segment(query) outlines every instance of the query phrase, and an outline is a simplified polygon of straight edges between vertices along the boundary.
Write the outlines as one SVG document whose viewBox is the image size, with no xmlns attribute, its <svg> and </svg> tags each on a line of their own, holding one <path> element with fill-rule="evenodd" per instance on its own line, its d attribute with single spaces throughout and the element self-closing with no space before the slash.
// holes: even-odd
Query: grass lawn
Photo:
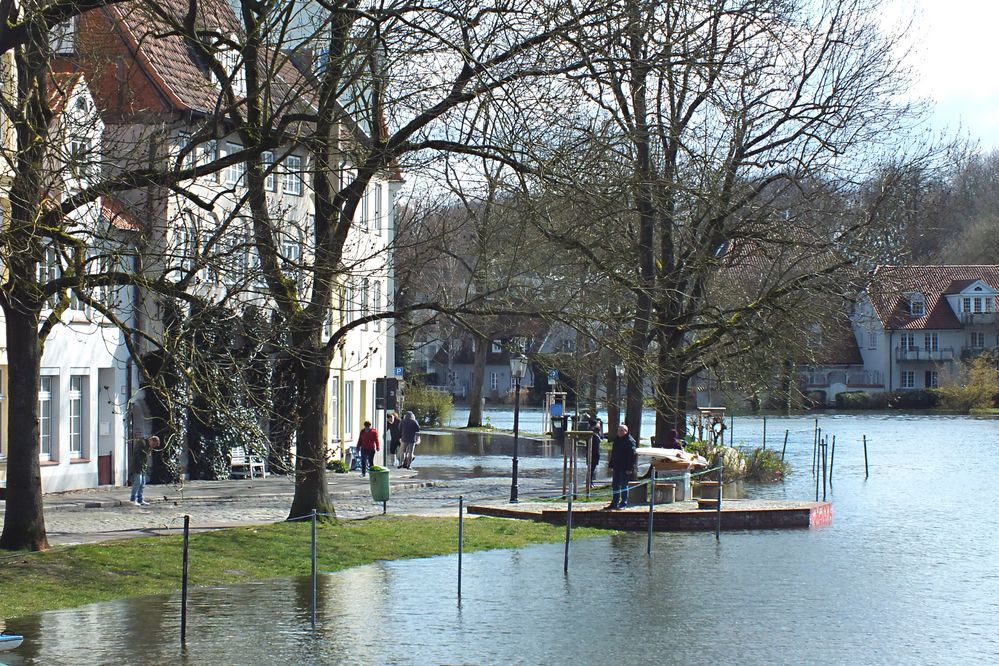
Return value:
<svg viewBox="0 0 999 666">
<path fill-rule="evenodd" d="M 137 538 L 53 549 L 42 553 L 0 553 L 0 618 L 8 619 L 45 610 L 77 606 L 105 600 L 170 592 L 181 588 L 183 536 Z M 311 523 L 299 522 L 221 530 L 190 535 L 188 580 L 191 586 L 214 586 L 272 578 L 310 575 L 311 569 Z M 322 523 L 317 528 L 318 570 L 330 572 L 376 561 L 436 556 L 457 552 L 458 518 L 379 516 L 371 519 Z M 464 548 L 466 552 L 554 542 L 564 540 L 564 528 L 534 522 L 487 518 L 464 520 Z M 581 528 L 573 531 L 574 538 L 608 534 L 604 531 Z"/>
</svg>

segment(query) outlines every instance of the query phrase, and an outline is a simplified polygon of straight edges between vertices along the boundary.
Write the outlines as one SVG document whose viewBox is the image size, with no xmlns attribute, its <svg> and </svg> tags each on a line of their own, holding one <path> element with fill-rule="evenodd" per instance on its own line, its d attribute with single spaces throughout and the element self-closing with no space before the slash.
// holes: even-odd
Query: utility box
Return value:
<svg viewBox="0 0 999 666">
<path fill-rule="evenodd" d="M 375 379 L 375 408 L 379 410 L 394 410 L 399 408 L 399 398 L 401 381 L 395 377 L 384 377 Z"/>
</svg>

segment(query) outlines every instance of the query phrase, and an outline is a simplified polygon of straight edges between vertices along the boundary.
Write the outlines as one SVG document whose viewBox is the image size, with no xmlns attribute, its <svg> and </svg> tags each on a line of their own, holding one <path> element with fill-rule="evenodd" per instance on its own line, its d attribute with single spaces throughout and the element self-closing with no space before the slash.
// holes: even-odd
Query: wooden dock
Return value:
<svg viewBox="0 0 999 666">
<path fill-rule="evenodd" d="M 832 521 L 832 505 L 828 502 L 802 502 L 732 499 L 724 499 L 721 511 L 721 530 L 806 528 L 828 526 Z M 624 510 L 612 511 L 603 509 L 604 503 L 584 502 L 573 502 L 572 526 L 635 531 L 648 529 L 648 506 L 632 506 Z M 716 528 L 718 517 L 716 509 L 699 509 L 697 500 L 658 505 L 654 507 L 653 526 L 654 531 L 712 531 Z M 565 525 L 568 505 L 564 502 L 522 502 L 517 504 L 499 503 L 469 505 L 466 510 L 470 514 L 539 521 L 559 525 Z"/>
</svg>

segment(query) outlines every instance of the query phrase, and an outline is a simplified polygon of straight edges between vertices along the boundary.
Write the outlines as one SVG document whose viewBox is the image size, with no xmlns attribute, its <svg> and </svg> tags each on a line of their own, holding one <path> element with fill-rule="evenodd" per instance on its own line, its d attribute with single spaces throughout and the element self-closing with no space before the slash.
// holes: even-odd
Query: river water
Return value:
<svg viewBox="0 0 999 666">
<path fill-rule="evenodd" d="M 713 533 L 655 534 L 651 558 L 646 553 L 646 534 L 625 534 L 572 541 L 568 575 L 563 574 L 563 544 L 465 555 L 461 602 L 457 598 L 457 557 L 379 563 L 320 577 L 318 628 L 314 633 L 309 623 L 310 589 L 308 580 L 279 580 L 234 587 L 191 591 L 186 651 L 179 649 L 179 595 L 121 601 L 15 619 L 6 625 L 29 636 L 18 652 L 0 654 L 0 661 L 18 664 L 132 663 L 248 664 L 265 663 L 324 664 L 539 664 L 737 663 L 741 664 L 996 663 L 999 657 L 999 518 L 993 508 L 999 464 L 999 420 L 962 417 L 867 415 L 819 417 L 818 426 L 837 440 L 828 499 L 834 503 L 833 525 L 820 529 L 724 532 L 718 542 Z M 814 500 L 815 481 L 810 471 L 815 423 L 812 417 L 768 418 L 768 446 L 782 448 L 786 430 L 793 475 L 782 485 L 746 488 L 748 496 Z M 430 441 L 417 460 L 429 468 L 509 474 L 509 443 L 496 436 L 472 454 L 462 442 Z M 540 446 L 521 443 L 527 474 L 560 468 L 562 459 L 540 454 Z M 762 418 L 735 419 L 735 443 L 760 443 Z M 866 480 L 862 438 L 867 435 L 869 476 Z"/>
</svg>

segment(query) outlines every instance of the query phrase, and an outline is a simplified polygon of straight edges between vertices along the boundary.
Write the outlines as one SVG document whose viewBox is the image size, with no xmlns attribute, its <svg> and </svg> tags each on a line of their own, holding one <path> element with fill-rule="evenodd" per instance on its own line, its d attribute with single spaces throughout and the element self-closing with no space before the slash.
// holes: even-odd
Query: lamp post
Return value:
<svg viewBox="0 0 999 666">
<path fill-rule="evenodd" d="M 527 367 L 527 359 L 522 353 L 510 357 L 510 366 L 511 376 L 514 381 L 515 393 L 515 404 L 513 432 L 513 453 L 511 490 L 510 503 L 518 503 L 518 456 L 519 422 L 520 396 L 521 380 L 525 376 Z"/>
<path fill-rule="evenodd" d="M 617 418 L 615 423 L 609 423 L 609 428 L 608 432 L 616 433 L 617 426 L 624 421 L 622 411 L 622 405 L 624 401 L 622 397 L 624 393 L 623 386 L 623 381 L 625 377 L 626 368 L 623 361 L 620 361 L 614 365 L 614 371 L 617 382 L 616 385 L 616 414 Z"/>
</svg>

